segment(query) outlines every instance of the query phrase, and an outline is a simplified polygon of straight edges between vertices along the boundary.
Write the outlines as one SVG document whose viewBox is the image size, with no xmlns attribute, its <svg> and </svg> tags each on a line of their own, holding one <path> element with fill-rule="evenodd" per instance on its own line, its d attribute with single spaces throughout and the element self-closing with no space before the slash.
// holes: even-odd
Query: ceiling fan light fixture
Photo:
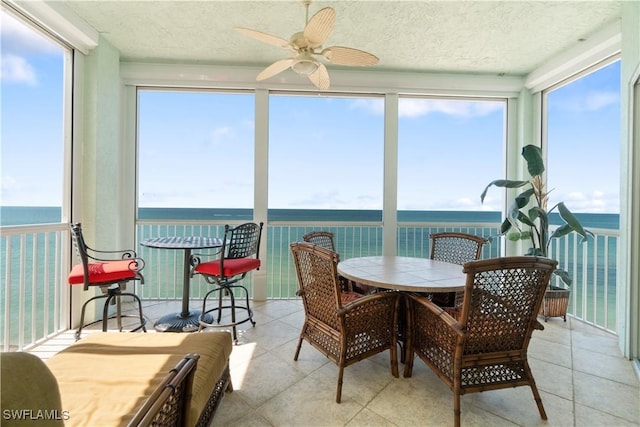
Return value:
<svg viewBox="0 0 640 427">
<path fill-rule="evenodd" d="M 299 59 L 291 66 L 292 70 L 299 74 L 304 75 L 308 75 L 314 73 L 318 69 L 319 65 L 316 60 L 308 59 Z"/>
</svg>

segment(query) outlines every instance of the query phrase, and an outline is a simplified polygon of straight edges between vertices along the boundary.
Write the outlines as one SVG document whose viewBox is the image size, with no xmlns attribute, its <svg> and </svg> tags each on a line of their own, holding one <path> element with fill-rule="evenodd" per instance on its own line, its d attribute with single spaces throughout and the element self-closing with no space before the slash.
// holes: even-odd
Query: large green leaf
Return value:
<svg viewBox="0 0 640 427">
<path fill-rule="evenodd" d="M 481 194 L 481 202 L 483 202 L 487 192 L 490 187 L 493 186 L 507 188 L 516 188 L 521 187 L 529 183 L 529 181 L 518 181 L 499 179 L 501 180 L 495 180 L 490 183 L 486 186 L 484 190 Z"/>
<path fill-rule="evenodd" d="M 558 238 L 569 234 L 573 231 L 575 231 L 567 224 L 565 224 L 555 229 L 551 236 L 550 235 L 549 239 Z"/>
<path fill-rule="evenodd" d="M 529 203 L 530 198 L 534 193 L 535 191 L 532 186 L 531 188 L 521 193 L 514 199 L 514 203 L 517 205 L 518 209 L 522 208 L 528 205 Z"/>
<path fill-rule="evenodd" d="M 523 212 L 519 211 L 518 212 L 517 220 L 531 227 L 535 227 L 535 223 L 526 215 Z"/>
<path fill-rule="evenodd" d="M 544 172 L 545 168 L 541 148 L 534 145 L 528 145 L 522 148 L 522 155 L 525 159 L 527 163 L 527 167 L 530 174 L 533 177 L 540 175 Z"/>
<path fill-rule="evenodd" d="M 511 230 L 512 225 L 511 221 L 508 220 L 510 219 L 505 219 L 502 223 L 501 225 L 500 232 L 501 235 L 505 234 L 510 228 Z"/>
<path fill-rule="evenodd" d="M 589 234 L 593 236 L 593 233 L 587 230 L 585 230 L 579 221 L 569 210 L 565 205 L 564 202 L 559 202 L 557 206 L 560 216 L 571 229 L 576 232 L 582 236 L 582 241 L 586 241 Z"/>
<path fill-rule="evenodd" d="M 557 269 L 555 270 L 554 270 L 553 274 L 557 275 L 568 287 L 572 284 L 572 279 L 569 275 L 568 272 L 562 269 Z"/>
</svg>

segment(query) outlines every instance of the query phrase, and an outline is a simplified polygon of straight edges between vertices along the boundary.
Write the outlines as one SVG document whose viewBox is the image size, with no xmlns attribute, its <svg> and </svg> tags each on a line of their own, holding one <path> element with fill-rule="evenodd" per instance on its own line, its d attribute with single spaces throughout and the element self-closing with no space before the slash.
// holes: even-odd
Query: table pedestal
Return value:
<svg viewBox="0 0 640 427">
<path fill-rule="evenodd" d="M 185 313 L 172 313 L 162 316 L 154 325 L 157 332 L 193 332 L 198 330 L 199 326 L 199 321 L 201 314 L 201 310 L 196 310 Z M 207 313 L 204 317 L 204 321 L 209 324 L 213 323 L 213 317 Z"/>
</svg>

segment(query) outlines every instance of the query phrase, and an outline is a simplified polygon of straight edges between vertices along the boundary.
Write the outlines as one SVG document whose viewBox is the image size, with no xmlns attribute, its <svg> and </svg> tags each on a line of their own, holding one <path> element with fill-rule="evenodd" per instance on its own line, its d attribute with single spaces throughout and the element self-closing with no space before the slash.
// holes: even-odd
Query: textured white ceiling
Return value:
<svg viewBox="0 0 640 427">
<path fill-rule="evenodd" d="M 381 59 L 375 68 L 381 70 L 482 73 L 514 75 L 525 75 L 540 66 L 547 60 L 578 43 L 600 29 L 621 18 L 622 1 L 344 1 L 316 1 L 311 4 L 310 15 L 323 7 L 330 6 L 336 10 L 337 18 L 335 28 L 326 45 L 343 45 L 371 52 Z M 287 51 L 262 43 L 233 31 L 234 26 L 248 27 L 287 39 L 294 33 L 303 29 L 305 22 L 305 10 L 302 1 L 84 1 L 66 0 L 61 2 L 83 19 L 120 51 L 122 60 L 131 61 L 208 64 L 229 64 L 263 66 L 290 56 Z"/>
</svg>

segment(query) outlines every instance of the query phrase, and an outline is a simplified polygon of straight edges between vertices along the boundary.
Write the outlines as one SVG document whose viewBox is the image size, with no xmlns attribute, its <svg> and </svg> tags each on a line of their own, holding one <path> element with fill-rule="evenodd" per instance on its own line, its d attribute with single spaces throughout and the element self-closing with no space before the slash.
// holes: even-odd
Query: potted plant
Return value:
<svg viewBox="0 0 640 427">
<path fill-rule="evenodd" d="M 509 207 L 505 219 L 501 225 L 499 236 L 505 235 L 510 241 L 527 240 L 531 244 L 526 255 L 547 257 L 551 240 L 575 232 L 582 236 L 581 243 L 585 242 L 592 233 L 584 228 L 579 221 L 561 201 L 548 209 L 548 196 L 551 191 L 546 191 L 542 175 L 545 170 L 541 149 L 533 145 L 528 145 L 522 148 L 522 155 L 526 162 L 528 171 L 531 176 L 529 180 L 524 181 L 504 180 L 495 180 L 488 184 L 481 195 L 481 202 L 484 201 L 488 189 L 492 186 L 507 188 L 526 188 L 521 193 L 517 195 Z M 562 279 L 563 286 L 553 286 L 550 282 L 541 310 L 546 322 L 548 317 L 562 317 L 566 322 L 566 314 L 569 298 L 569 290 L 572 280 L 567 271 L 559 268 L 553 273 Z M 549 214 L 556 209 L 562 222 L 551 234 L 549 230 Z"/>
</svg>

